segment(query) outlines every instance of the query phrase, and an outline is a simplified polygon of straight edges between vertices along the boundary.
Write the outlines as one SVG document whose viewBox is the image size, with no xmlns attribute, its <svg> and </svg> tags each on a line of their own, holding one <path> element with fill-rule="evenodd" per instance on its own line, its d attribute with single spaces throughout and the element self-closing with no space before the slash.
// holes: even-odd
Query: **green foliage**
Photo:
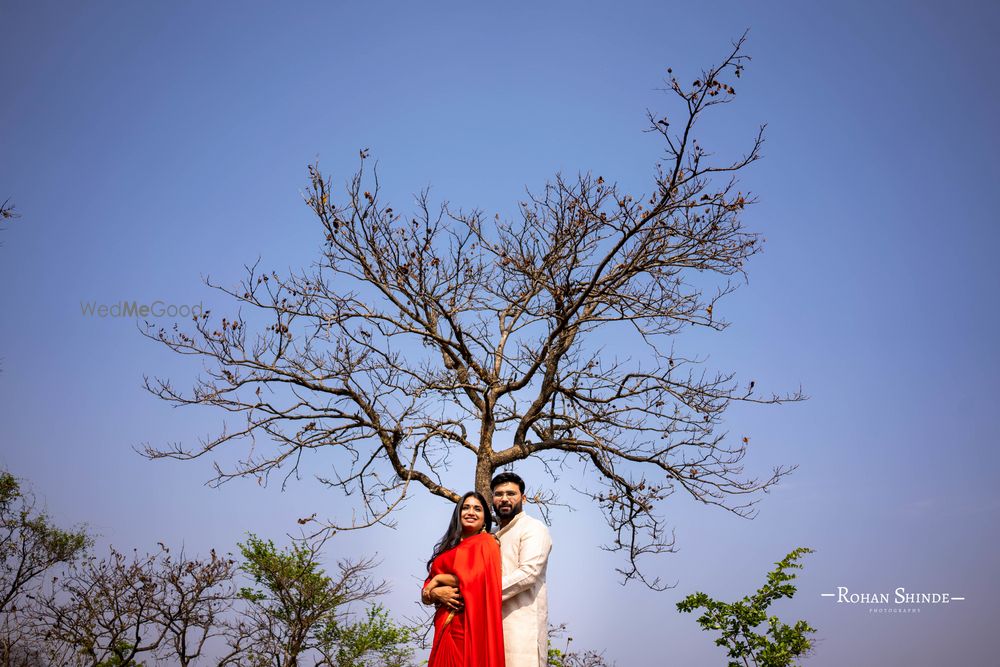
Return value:
<svg viewBox="0 0 1000 667">
<path fill-rule="evenodd" d="M 332 623 L 326 627 L 320 637 L 321 650 L 328 656 L 331 664 L 337 667 L 404 667 L 412 664 L 413 646 L 416 639 L 416 632 L 414 628 L 397 625 L 381 605 L 371 605 L 364 619 L 353 623 L 344 624 Z"/>
<path fill-rule="evenodd" d="M 4 471 L 0 475 L 0 507 L 6 508 L 12 501 L 20 495 L 20 489 L 19 484 L 16 478 L 8 472 Z"/>
<path fill-rule="evenodd" d="M 690 595 L 676 605 L 680 612 L 692 612 L 698 608 L 706 611 L 696 620 L 705 631 L 721 631 L 721 637 L 715 640 L 716 644 L 728 650 L 728 667 L 786 667 L 794 664 L 796 658 L 805 655 L 812 646 L 812 640 L 806 636 L 816 631 L 807 622 L 800 620 L 791 626 L 781 622 L 776 616 L 767 616 L 767 609 L 774 600 L 793 597 L 797 589 L 790 582 L 796 578 L 789 570 L 802 568 L 797 559 L 814 550 L 802 547 L 794 550 L 776 564 L 776 568 L 767 574 L 767 583 L 753 594 L 733 603 L 718 602 L 701 591 Z M 767 628 L 762 635 L 754 631 L 766 622 Z"/>
<path fill-rule="evenodd" d="M 145 667 L 145 663 L 136 661 L 133 659 L 120 656 L 132 654 L 136 646 L 128 642 L 120 641 L 115 643 L 113 649 L 113 655 L 107 659 L 96 663 L 96 667 Z"/>
<path fill-rule="evenodd" d="M 336 620 L 335 613 L 338 606 L 343 603 L 338 587 L 319 565 L 317 550 L 301 543 L 279 551 L 271 540 L 264 541 L 251 533 L 245 543 L 240 543 L 239 548 L 245 560 L 241 567 L 253 580 L 257 587 L 242 587 L 238 595 L 259 610 L 258 617 L 265 619 L 261 626 L 264 635 L 257 649 L 272 658 L 269 662 L 284 666 L 296 665 L 300 655 L 314 647 L 316 631 Z"/>
<path fill-rule="evenodd" d="M 241 587 L 240 596 L 248 601 L 265 604 L 276 618 L 284 622 L 296 620 L 296 615 L 303 611 L 318 617 L 336 608 L 341 602 L 333 582 L 319 565 L 314 552 L 304 544 L 293 544 L 291 548 L 279 552 L 271 540 L 265 541 L 251 534 L 245 543 L 240 543 L 239 547 L 245 560 L 241 567 L 261 588 Z"/>
<path fill-rule="evenodd" d="M 17 599 L 37 583 L 40 575 L 56 565 L 71 562 L 82 555 L 91 544 L 91 540 L 83 530 L 66 531 L 55 526 L 44 512 L 36 511 L 33 497 L 23 491 L 17 478 L 8 472 L 0 470 L 0 613 L 15 604 Z"/>
<path fill-rule="evenodd" d="M 256 618 L 262 619 L 255 650 L 267 664 L 295 665 L 306 652 L 315 651 L 324 657 L 318 664 L 334 667 L 402 667 L 411 665 L 415 633 L 412 629 L 395 624 L 381 605 L 370 606 L 362 620 L 352 621 L 346 607 L 352 602 L 367 601 L 383 592 L 383 585 L 372 583 L 366 574 L 373 566 L 371 561 L 339 563 L 339 575 L 331 578 L 319 565 L 319 549 L 322 544 L 312 545 L 300 542 L 279 551 L 271 540 L 265 541 L 251 534 L 239 547 L 245 560 L 241 567 L 257 585 L 241 588 L 238 595 L 260 611 Z"/>
</svg>

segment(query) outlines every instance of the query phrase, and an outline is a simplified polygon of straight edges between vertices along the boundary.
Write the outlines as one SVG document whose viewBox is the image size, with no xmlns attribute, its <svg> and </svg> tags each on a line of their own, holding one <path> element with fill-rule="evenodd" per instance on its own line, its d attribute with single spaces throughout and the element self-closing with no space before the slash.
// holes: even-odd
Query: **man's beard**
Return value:
<svg viewBox="0 0 1000 667">
<path fill-rule="evenodd" d="M 501 519 L 508 519 L 512 518 L 522 511 L 523 501 L 517 504 L 503 507 L 499 506 L 494 506 L 495 514 Z"/>
</svg>

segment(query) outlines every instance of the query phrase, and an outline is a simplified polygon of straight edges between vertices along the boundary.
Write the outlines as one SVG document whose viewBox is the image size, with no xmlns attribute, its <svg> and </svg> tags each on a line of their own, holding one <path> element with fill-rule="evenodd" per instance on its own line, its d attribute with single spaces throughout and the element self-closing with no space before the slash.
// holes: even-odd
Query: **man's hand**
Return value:
<svg viewBox="0 0 1000 667">
<path fill-rule="evenodd" d="M 437 605 L 441 605 L 452 611 L 461 611 L 464 605 L 459 589 L 451 586 L 438 586 L 430 591 L 428 596 L 433 604 Z"/>
</svg>

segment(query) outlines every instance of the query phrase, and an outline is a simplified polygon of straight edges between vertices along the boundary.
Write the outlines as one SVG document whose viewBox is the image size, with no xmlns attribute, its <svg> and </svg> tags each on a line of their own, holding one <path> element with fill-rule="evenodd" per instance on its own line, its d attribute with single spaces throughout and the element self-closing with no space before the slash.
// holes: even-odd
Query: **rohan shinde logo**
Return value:
<svg viewBox="0 0 1000 667">
<path fill-rule="evenodd" d="M 890 613 L 919 613 L 921 605 L 936 605 L 949 604 L 955 601 L 964 601 L 965 597 L 961 597 L 945 592 L 909 592 L 903 587 L 897 587 L 891 592 L 851 592 L 847 586 L 837 586 L 837 593 L 821 593 L 821 597 L 836 597 L 836 604 L 861 605 L 869 605 L 869 612 Z"/>
</svg>

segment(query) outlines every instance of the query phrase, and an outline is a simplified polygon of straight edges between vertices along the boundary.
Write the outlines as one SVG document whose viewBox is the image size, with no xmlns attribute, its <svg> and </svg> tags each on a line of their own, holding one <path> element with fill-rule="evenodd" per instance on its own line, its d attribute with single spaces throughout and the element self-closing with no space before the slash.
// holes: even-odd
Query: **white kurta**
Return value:
<svg viewBox="0 0 1000 667">
<path fill-rule="evenodd" d="M 500 540 L 502 563 L 502 609 L 506 667 L 543 667 L 547 666 L 548 640 L 547 590 L 545 579 L 548 558 L 552 544 L 548 529 L 542 521 L 527 515 L 522 511 L 496 533 Z"/>
</svg>

